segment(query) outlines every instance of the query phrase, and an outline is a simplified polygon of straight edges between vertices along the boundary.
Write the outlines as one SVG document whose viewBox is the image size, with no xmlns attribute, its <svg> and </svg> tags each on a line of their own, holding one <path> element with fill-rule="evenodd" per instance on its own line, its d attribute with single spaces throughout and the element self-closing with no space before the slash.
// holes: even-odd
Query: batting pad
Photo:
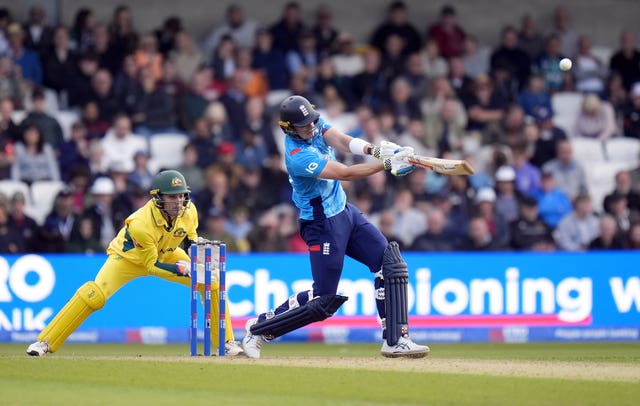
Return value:
<svg viewBox="0 0 640 406">
<path fill-rule="evenodd" d="M 250 329 L 252 334 L 257 335 L 263 335 L 269 338 L 275 338 L 314 322 L 324 320 L 333 315 L 349 297 L 338 295 L 324 295 L 315 298 L 303 305 L 279 314 L 272 318 L 259 323 L 254 324 Z"/>
<path fill-rule="evenodd" d="M 386 336 L 387 344 L 391 346 L 395 345 L 402 336 L 408 334 L 408 297 L 407 293 L 408 279 L 408 274 L 407 265 L 401 256 L 398 244 L 394 241 L 389 243 L 385 251 L 383 258 L 382 270 L 384 282 L 386 317 Z"/>
<path fill-rule="evenodd" d="M 84 321 L 90 315 L 95 311 L 101 309 L 105 303 L 105 297 L 99 286 L 94 282 L 85 282 L 76 292 L 73 296 L 57 314 L 39 335 L 37 340 L 49 342 L 50 352 L 55 352 L 64 342 Z"/>
</svg>

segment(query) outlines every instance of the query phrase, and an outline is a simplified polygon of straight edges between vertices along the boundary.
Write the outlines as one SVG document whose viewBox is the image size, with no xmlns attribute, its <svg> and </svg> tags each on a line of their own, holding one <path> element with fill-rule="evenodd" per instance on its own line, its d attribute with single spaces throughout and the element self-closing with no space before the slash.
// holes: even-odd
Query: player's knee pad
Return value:
<svg viewBox="0 0 640 406">
<path fill-rule="evenodd" d="M 38 339 L 49 343 L 51 352 L 55 352 L 64 342 L 68 337 L 72 333 L 81 325 L 84 320 L 95 311 L 100 309 L 104 306 L 106 299 L 102 290 L 96 283 L 91 281 L 82 285 L 39 335 Z"/>
<path fill-rule="evenodd" d="M 386 339 L 389 345 L 395 345 L 400 337 L 408 333 L 408 296 L 407 292 L 408 282 L 408 272 L 407 265 L 404 261 L 401 255 L 397 242 L 390 242 L 385 251 L 383 258 L 382 272 L 384 280 L 384 287 Z"/>
<path fill-rule="evenodd" d="M 77 293 L 84 302 L 89 307 L 93 310 L 98 310 L 102 308 L 106 302 L 104 294 L 101 288 L 94 282 L 90 281 L 82 285 L 77 291 Z"/>
<path fill-rule="evenodd" d="M 251 333 L 255 335 L 263 335 L 271 338 L 275 338 L 314 322 L 321 321 L 333 315 L 349 297 L 338 295 L 324 295 L 315 298 L 300 306 L 279 314 L 262 322 L 254 324 L 251 328 Z"/>
</svg>

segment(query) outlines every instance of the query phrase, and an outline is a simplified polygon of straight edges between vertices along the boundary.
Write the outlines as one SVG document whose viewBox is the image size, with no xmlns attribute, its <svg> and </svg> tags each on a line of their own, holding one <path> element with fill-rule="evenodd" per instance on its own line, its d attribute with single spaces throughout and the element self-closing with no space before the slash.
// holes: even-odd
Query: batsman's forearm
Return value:
<svg viewBox="0 0 640 406">
<path fill-rule="evenodd" d="M 385 170 L 384 162 L 369 162 L 367 163 L 357 164 L 349 167 L 345 175 L 341 180 L 349 181 L 354 180 L 362 179 L 367 177 L 378 172 Z"/>
</svg>

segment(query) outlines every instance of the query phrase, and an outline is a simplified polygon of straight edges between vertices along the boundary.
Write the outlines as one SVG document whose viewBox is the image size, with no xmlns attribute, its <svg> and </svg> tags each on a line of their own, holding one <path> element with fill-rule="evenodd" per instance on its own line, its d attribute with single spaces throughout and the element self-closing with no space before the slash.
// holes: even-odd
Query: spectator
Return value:
<svg viewBox="0 0 640 406">
<path fill-rule="evenodd" d="M 539 31 L 537 22 L 531 14 L 525 14 L 521 19 L 520 29 L 518 32 L 518 47 L 526 53 L 531 61 L 535 60 L 542 52 L 544 48 L 544 39 Z"/>
<path fill-rule="evenodd" d="M 118 67 L 122 66 L 122 62 L 125 56 L 129 54 L 134 53 L 138 45 L 139 37 L 134 25 L 134 21 L 130 7 L 128 5 L 120 4 L 113 11 L 111 20 L 108 25 L 109 41 L 111 50 L 113 66 Z"/>
<path fill-rule="evenodd" d="M 603 214 L 599 220 L 599 234 L 589 243 L 588 250 L 620 250 L 625 248 L 623 236 L 626 232 L 620 233 L 615 220 L 610 214 Z"/>
<path fill-rule="evenodd" d="M 7 200 L 6 196 L 2 194 L 0 197 L 0 254 L 16 254 L 25 252 L 26 243 L 25 242 L 22 234 L 18 230 L 11 227 L 10 224 L 10 217 L 8 209 Z"/>
<path fill-rule="evenodd" d="M 503 28 L 501 34 L 501 40 L 499 45 L 493 52 L 490 57 L 490 70 L 492 74 L 499 70 L 504 70 L 508 72 L 510 77 L 515 81 L 518 90 L 522 90 L 526 85 L 529 76 L 531 72 L 531 60 L 526 52 L 519 47 L 517 30 L 512 26 L 508 25 Z"/>
<path fill-rule="evenodd" d="M 640 140 L 640 81 L 639 83 L 634 84 L 629 95 L 630 101 L 624 105 L 623 112 L 623 124 L 624 136 Z"/>
<path fill-rule="evenodd" d="M 262 71 L 266 76 L 270 89 L 275 90 L 287 89 L 289 79 L 287 69 L 285 54 L 279 49 L 273 47 L 273 37 L 271 32 L 265 28 L 258 28 L 256 35 L 256 44 L 253 50 L 252 59 L 254 68 Z"/>
<path fill-rule="evenodd" d="M 487 226 L 491 239 L 491 244 L 500 247 L 504 247 L 509 241 L 509 223 L 503 213 L 497 210 L 496 205 L 496 201 L 497 197 L 494 189 L 488 188 L 481 188 L 477 193 L 475 197 L 475 213 L 471 216 L 477 216 L 483 219 Z M 471 229 L 472 225 L 470 219 L 469 224 L 469 233 L 472 233 Z M 472 240 L 479 236 L 475 235 L 472 238 Z M 479 240 L 474 243 L 475 244 L 479 243 Z M 474 230 L 476 232 L 483 230 Z"/>
<path fill-rule="evenodd" d="M 562 54 L 570 56 L 576 54 L 576 48 L 578 41 L 578 35 L 570 28 L 570 16 L 569 11 L 566 6 L 562 5 L 556 7 L 553 13 L 553 35 L 558 37 L 560 47 L 559 49 Z"/>
<path fill-rule="evenodd" d="M 145 150 L 140 150 L 135 153 L 133 158 L 134 162 L 134 170 L 127 175 L 127 183 L 132 185 L 140 189 L 146 190 L 150 190 L 153 180 L 155 177 L 156 173 L 149 168 L 149 155 Z"/>
<path fill-rule="evenodd" d="M 18 68 L 13 62 L 11 58 L 8 56 L 0 54 L 0 99 L 10 99 L 17 108 L 22 108 L 24 103 L 24 95 L 27 88 L 27 83 L 22 78 Z"/>
<path fill-rule="evenodd" d="M 252 252 L 288 252 L 288 235 L 285 235 L 281 232 L 278 215 L 273 208 L 261 215 L 254 228 L 248 233 L 247 238 Z"/>
<path fill-rule="evenodd" d="M 90 192 L 94 203 L 83 212 L 82 217 L 89 218 L 93 226 L 93 237 L 99 241 L 103 251 L 105 250 L 118 229 L 121 225 L 116 219 L 115 213 L 113 209 L 113 202 L 115 195 L 115 186 L 112 180 L 108 177 L 98 177 L 90 188 Z"/>
<path fill-rule="evenodd" d="M 441 77 L 446 77 L 449 72 L 449 65 L 446 59 L 441 54 L 438 43 L 433 39 L 427 39 L 424 44 L 419 53 L 425 76 L 429 79 L 434 80 Z"/>
<path fill-rule="evenodd" d="M 354 95 L 355 103 L 359 103 L 369 105 L 373 111 L 381 107 L 387 93 L 387 80 L 380 69 L 380 52 L 373 48 L 368 48 L 364 54 L 364 71 L 354 76 L 352 82 L 352 90 Z"/>
<path fill-rule="evenodd" d="M 562 218 L 554 232 L 554 238 L 559 249 L 567 251 L 585 251 L 588 247 L 590 242 L 599 236 L 599 222 L 598 217 L 594 214 L 591 199 L 588 194 L 580 194 L 575 197 L 573 204 L 573 210 Z"/>
<path fill-rule="evenodd" d="M 614 54 L 610 60 L 610 70 L 612 74 L 618 74 L 621 76 L 625 89 L 628 91 L 632 89 L 633 84 L 640 81 L 640 50 L 637 49 L 633 32 L 624 30 L 621 34 L 620 39 L 620 49 L 616 52 Z"/>
<path fill-rule="evenodd" d="M 301 75 L 305 80 L 307 90 L 313 89 L 318 73 L 318 68 L 320 61 L 320 56 L 316 47 L 316 39 L 311 31 L 302 31 L 298 39 L 298 45 L 295 49 L 289 50 L 286 54 L 287 69 L 290 76 Z"/>
<path fill-rule="evenodd" d="M 494 239 L 490 231 L 488 224 L 484 218 L 478 216 L 470 218 L 469 222 L 469 227 L 468 234 L 465 241 L 458 247 L 458 250 L 463 251 L 497 251 L 504 250 L 506 247 L 502 244 Z"/>
<path fill-rule="evenodd" d="M 212 165 L 205 170 L 205 188 L 198 194 L 193 196 L 200 213 L 207 213 L 213 207 L 223 210 L 229 210 L 231 206 L 230 196 L 231 192 L 229 176 L 220 168 Z"/>
<path fill-rule="evenodd" d="M 617 135 L 618 131 L 615 120 L 615 116 L 613 108 L 609 102 L 604 101 L 596 94 L 591 93 L 584 96 L 582 106 L 575 123 L 574 136 L 601 140 L 605 140 Z"/>
<path fill-rule="evenodd" d="M 213 55 L 214 51 L 218 46 L 223 37 L 229 36 L 238 47 L 247 48 L 253 48 L 255 44 L 255 35 L 259 24 L 255 20 L 246 17 L 243 7 L 236 3 L 232 3 L 226 8 L 225 20 L 213 29 L 206 38 L 202 47 L 205 57 L 209 58 Z"/>
<path fill-rule="evenodd" d="M 465 31 L 458 25 L 457 21 L 455 8 L 450 5 L 445 5 L 441 10 L 439 20 L 430 27 L 427 31 L 427 37 L 434 39 L 437 43 L 441 55 L 447 59 L 456 56 L 462 56 L 464 52 L 464 43 L 466 36 Z"/>
<path fill-rule="evenodd" d="M 77 225 L 70 237 L 67 252 L 77 253 L 90 254 L 100 253 L 104 251 L 99 239 L 95 234 L 93 222 L 90 217 L 79 217 Z"/>
<path fill-rule="evenodd" d="M 134 96 L 134 109 L 131 118 L 135 133 L 149 138 L 158 133 L 174 133 L 178 132 L 176 121 L 174 98 L 167 92 L 165 87 L 159 86 L 157 80 L 150 67 L 144 67 L 139 71 L 140 79 L 140 86 Z"/>
<path fill-rule="evenodd" d="M 189 85 L 192 78 L 203 63 L 205 59 L 203 53 L 198 50 L 195 46 L 192 38 L 188 33 L 181 31 L 177 33 L 176 32 L 174 48 L 169 51 L 168 58 L 175 66 L 178 80 L 185 86 Z"/>
<path fill-rule="evenodd" d="M 571 142 L 567 139 L 562 139 L 557 141 L 556 146 L 556 151 L 557 157 L 549 161 L 543 165 L 542 170 L 551 172 L 556 182 L 557 187 L 567 194 L 570 199 L 573 199 L 580 194 L 588 194 L 588 185 L 584 169 L 580 163 L 574 159 Z"/>
<path fill-rule="evenodd" d="M 388 36 L 381 55 L 381 60 L 380 69 L 384 78 L 389 83 L 403 73 L 403 69 L 406 64 L 407 56 L 408 54 L 403 53 L 404 45 L 401 37 L 395 33 Z"/>
<path fill-rule="evenodd" d="M 466 35 L 464 43 L 464 54 L 462 55 L 462 59 L 465 73 L 468 77 L 473 78 L 481 74 L 489 74 L 489 64 L 491 53 L 491 51 L 489 47 L 481 45 L 476 37 L 472 35 Z"/>
<path fill-rule="evenodd" d="M 39 4 L 34 4 L 29 9 L 28 18 L 23 28 L 25 33 L 24 43 L 26 48 L 36 51 L 40 59 L 42 59 L 44 55 L 51 47 L 53 43 L 54 29 L 46 23 L 46 10 Z"/>
<path fill-rule="evenodd" d="M 158 50 L 163 56 L 165 61 L 170 51 L 174 48 L 176 40 L 176 36 L 184 30 L 182 20 L 177 15 L 170 15 L 163 21 L 162 25 L 153 31 L 154 36 L 156 37 Z"/>
<path fill-rule="evenodd" d="M 603 95 L 605 88 L 605 82 L 608 76 L 608 66 L 592 53 L 592 40 L 589 35 L 583 34 L 578 38 L 578 51 L 575 58 L 572 72 L 575 77 L 575 87 L 577 91 L 595 93 L 599 95 Z"/>
<path fill-rule="evenodd" d="M 30 184 L 35 181 L 44 180 L 60 180 L 60 173 L 55 153 L 51 145 L 46 142 L 38 126 L 34 124 L 28 124 L 24 129 L 23 136 L 23 140 L 17 143 L 15 147 L 15 159 L 11 171 L 11 179 L 21 181 Z"/>
<path fill-rule="evenodd" d="M 154 79 L 157 81 L 162 79 L 164 75 L 164 71 L 163 67 L 164 63 L 164 55 L 159 51 L 158 47 L 157 38 L 152 34 L 147 34 L 142 36 L 134 53 L 134 61 L 140 70 L 145 68 L 150 70 Z"/>
<path fill-rule="evenodd" d="M 57 195 L 54 201 L 54 207 L 46 217 L 42 226 L 39 230 L 39 235 L 38 239 L 41 245 L 39 252 L 58 253 L 66 252 L 68 249 L 68 243 L 77 217 L 73 208 L 73 191 L 69 188 L 63 188 Z"/>
<path fill-rule="evenodd" d="M 57 26 L 53 32 L 53 42 L 51 48 L 44 49 L 42 55 L 43 77 L 43 85 L 50 89 L 55 90 L 59 101 L 66 95 L 67 84 L 75 80 L 78 75 L 77 71 L 78 57 L 77 53 L 72 48 L 72 44 L 69 37 L 69 32 L 65 26 Z"/>
<path fill-rule="evenodd" d="M 556 92 L 566 90 L 570 88 L 568 85 L 567 80 L 571 78 L 570 74 L 562 71 L 559 66 L 559 61 L 567 56 L 561 52 L 561 42 L 558 36 L 553 34 L 548 36 L 545 42 L 545 49 L 534 62 L 533 67 L 533 71 L 543 77 L 545 81 L 545 88 L 552 94 Z"/>
<path fill-rule="evenodd" d="M 247 240 L 247 236 L 254 227 L 253 223 L 249 218 L 249 213 L 246 207 L 242 206 L 237 206 L 232 208 L 230 218 L 226 221 L 225 230 L 227 232 L 231 235 L 233 241 L 237 244 L 239 252 L 246 253 L 250 251 L 249 241 Z"/>
<path fill-rule="evenodd" d="M 247 101 L 246 108 L 246 121 L 244 124 L 245 127 L 259 134 L 266 148 L 269 155 L 279 155 L 279 143 L 276 142 L 275 135 L 272 126 L 272 118 L 265 112 L 266 108 L 264 100 L 258 97 L 252 97 Z"/>
<path fill-rule="evenodd" d="M 414 207 L 414 197 L 410 190 L 406 189 L 396 191 L 391 210 L 394 217 L 394 221 L 393 234 L 396 235 L 405 247 L 409 247 L 417 236 L 423 233 L 427 230 L 427 223 L 425 214 Z"/>
<path fill-rule="evenodd" d="M 249 97 L 258 97 L 265 98 L 269 90 L 269 86 L 267 78 L 261 70 L 253 68 L 252 53 L 251 49 L 247 48 L 239 48 L 236 53 L 236 74 L 240 75 L 242 89 L 245 95 Z"/>
<path fill-rule="evenodd" d="M 465 140 L 471 139 L 467 135 L 466 131 L 467 121 L 467 113 L 462 103 L 457 97 L 446 78 L 439 78 L 432 81 L 432 90 L 430 95 L 422 100 L 421 107 L 424 118 L 425 125 L 424 142 L 427 147 L 442 152 L 449 150 L 454 151 L 463 147 Z"/>
<path fill-rule="evenodd" d="M 21 127 L 24 128 L 31 125 L 37 125 L 44 140 L 47 143 L 57 151 L 59 150 L 60 146 L 64 139 L 62 128 L 53 115 L 54 111 L 50 113 L 46 111 L 47 104 L 44 90 L 40 88 L 33 89 L 32 98 L 32 104 L 31 109 L 21 123 Z"/>
<path fill-rule="evenodd" d="M 608 196 L 608 202 L 607 213 L 612 215 L 616 221 L 618 230 L 622 233 L 626 233 L 629 229 L 631 224 L 640 221 L 638 213 L 629 209 L 628 203 L 626 195 L 615 192 Z"/>
<path fill-rule="evenodd" d="M 121 49 L 117 48 L 117 44 L 113 42 L 107 25 L 103 23 L 97 23 L 92 30 L 93 41 L 89 49 L 84 52 L 95 56 L 99 68 L 108 70 L 113 76 L 117 75 L 121 68 L 125 57 L 133 54 L 133 50 L 123 55 L 120 55 Z"/>
<path fill-rule="evenodd" d="M 204 117 L 207 121 L 207 129 L 208 127 L 210 141 L 215 148 L 225 142 L 230 142 L 238 138 L 238 133 L 234 132 L 234 128 L 229 120 L 229 116 L 225 107 L 221 102 L 212 102 L 207 108 L 204 114 Z M 237 129 L 244 128 L 244 123 L 237 123 Z M 213 158 L 215 159 L 215 153 Z"/>
<path fill-rule="evenodd" d="M 510 245 L 513 250 L 520 250 L 542 252 L 553 251 L 555 246 L 552 235 L 552 231 L 550 227 L 540 219 L 538 209 L 538 203 L 536 199 L 528 196 L 521 198 L 519 218 L 510 223 Z"/>
<path fill-rule="evenodd" d="M 532 74 L 529 78 L 527 87 L 520 92 L 518 98 L 518 103 L 523 109 L 525 114 L 529 116 L 536 117 L 537 112 L 541 109 L 544 109 L 548 112 L 552 112 L 551 95 L 546 91 L 545 86 L 544 78 L 537 74 Z"/>
<path fill-rule="evenodd" d="M 197 195 L 204 187 L 204 174 L 201 168 L 197 165 L 199 157 L 199 150 L 195 143 L 191 142 L 183 146 L 183 155 L 182 164 L 176 168 L 185 178 L 191 190 L 192 194 Z"/>
<path fill-rule="evenodd" d="M 417 30 L 408 20 L 408 8 L 403 1 L 393 1 L 388 7 L 386 20 L 384 21 L 375 28 L 371 37 L 370 44 L 376 48 L 381 52 L 383 52 L 389 37 L 393 35 L 399 36 L 404 46 L 402 53 L 406 55 L 410 53 L 417 52 L 421 46 L 421 36 Z"/>
<path fill-rule="evenodd" d="M 526 142 L 532 147 L 534 151 L 530 162 L 539 168 L 549 161 L 557 157 L 557 144 L 559 140 L 568 139 L 565 131 L 553 124 L 553 114 L 552 110 L 545 108 L 540 108 L 535 111 L 534 116 L 536 124 L 534 128 L 527 126 L 523 130 Z"/>
<path fill-rule="evenodd" d="M 99 68 L 99 64 L 97 54 L 90 52 L 79 55 L 78 68 L 78 72 L 73 82 L 67 83 L 66 87 L 68 95 L 68 107 L 72 108 L 81 107 L 92 99 L 92 87 L 91 82 L 93 77 Z"/>
<path fill-rule="evenodd" d="M 226 231 L 226 227 L 228 220 L 228 218 L 225 212 L 219 209 L 212 207 L 207 214 L 202 228 L 199 232 L 198 235 L 211 241 L 225 241 L 227 252 L 235 253 L 239 252 L 238 245 L 233 235 Z"/>
<path fill-rule="evenodd" d="M 268 155 L 268 151 L 260 134 L 250 129 L 244 129 L 240 135 L 240 142 L 237 143 L 236 160 L 237 164 L 246 170 L 249 169 L 261 168 Z"/>
<path fill-rule="evenodd" d="M 500 213 L 507 223 L 514 221 L 518 217 L 519 211 L 519 200 L 522 196 L 516 188 L 516 173 L 513 167 L 505 165 L 499 167 L 495 174 L 496 196 L 496 200 L 494 204 L 496 212 Z"/>
<path fill-rule="evenodd" d="M 506 101 L 501 98 L 494 90 L 492 80 L 486 75 L 479 75 L 475 80 L 473 86 L 473 93 L 465 104 L 468 114 L 467 130 L 482 133 L 486 130 L 487 126 L 491 123 L 500 120 L 504 115 L 506 105 Z"/>
<path fill-rule="evenodd" d="M 631 226 L 628 232 L 625 236 L 625 248 L 632 250 L 640 250 L 640 223 L 635 223 L 631 225 Z"/>
<path fill-rule="evenodd" d="M 301 9 L 299 3 L 290 0 L 284 7 L 282 11 L 281 18 L 275 23 L 268 28 L 273 38 L 273 47 L 279 50 L 284 54 L 297 48 L 298 44 L 298 39 L 305 28 L 305 26 L 301 18 Z"/>
<path fill-rule="evenodd" d="M 113 85 L 113 78 L 110 72 L 106 69 L 99 69 L 93 76 L 91 79 L 91 85 L 92 91 L 91 96 L 91 100 L 95 102 L 98 108 L 99 116 L 100 119 L 107 122 L 112 122 L 116 115 L 126 110 L 125 107 L 121 106 L 115 95 Z"/>
<path fill-rule="evenodd" d="M 82 122 L 79 121 L 72 124 L 70 132 L 70 139 L 62 143 L 60 149 L 60 156 L 63 158 L 59 160 L 60 166 L 60 170 L 63 180 L 69 181 L 70 177 L 71 171 L 78 167 L 88 167 L 90 155 L 88 133 L 86 128 Z"/>
<path fill-rule="evenodd" d="M 12 17 L 10 12 L 5 6 L 0 9 L 0 54 L 6 54 L 9 48 L 6 30 L 8 26 L 12 21 Z"/>
<path fill-rule="evenodd" d="M 316 8 L 315 17 L 315 23 L 311 30 L 316 40 L 316 44 L 317 50 L 321 58 L 326 58 L 335 53 L 336 43 L 338 36 L 338 32 L 333 23 L 333 16 L 331 8 L 326 4 L 321 4 Z"/>
<path fill-rule="evenodd" d="M 221 96 L 219 100 L 226 110 L 228 121 L 232 131 L 232 137 L 237 137 L 241 132 L 246 121 L 246 105 L 248 102 L 248 96 L 243 91 L 244 85 L 241 72 L 236 72 L 229 79 L 229 87 L 224 95 Z"/>
<path fill-rule="evenodd" d="M 27 85 L 31 88 L 42 85 L 43 75 L 41 62 L 37 52 L 25 48 L 24 43 L 25 34 L 20 24 L 13 22 L 7 28 L 7 35 L 9 46 L 8 55 L 10 55 L 13 61 L 20 69 L 22 77 L 26 80 Z"/>
<path fill-rule="evenodd" d="M 411 120 L 423 120 L 422 112 L 417 100 L 411 97 L 411 87 L 409 82 L 406 78 L 401 76 L 393 80 L 390 86 L 390 94 L 389 107 L 395 118 L 394 130 L 398 135 L 406 131 L 408 125 Z"/>
<path fill-rule="evenodd" d="M 133 157 L 138 150 L 147 150 L 146 142 L 132 133 L 131 126 L 131 121 L 129 117 L 123 114 L 115 116 L 112 126 L 101 141 L 103 153 L 103 164 L 106 169 L 116 165 L 120 165 L 128 172 L 133 171 L 134 167 Z"/>
<path fill-rule="evenodd" d="M 540 169 L 533 165 L 529 162 L 530 154 L 525 143 L 520 143 L 513 148 L 513 159 L 516 179 L 515 184 L 516 190 L 521 194 L 527 196 L 533 196 L 537 194 L 541 187 L 541 174 Z M 527 126 L 535 127 L 534 125 L 530 124 Z"/>
<path fill-rule="evenodd" d="M 189 89 L 182 98 L 178 107 L 180 128 L 187 132 L 193 132 L 194 130 L 196 121 L 201 118 L 209 105 L 210 101 L 207 97 L 208 73 L 207 69 L 201 69 L 192 77 Z"/>
<path fill-rule="evenodd" d="M 34 219 L 25 213 L 26 197 L 20 190 L 12 195 L 10 202 L 10 214 L 9 227 L 14 230 L 18 231 L 21 235 L 21 238 L 24 243 L 24 252 L 35 252 L 37 248 L 37 244 L 38 224 Z"/>
<path fill-rule="evenodd" d="M 15 158 L 15 143 L 21 139 L 21 130 L 13 121 L 12 115 L 13 113 L 13 102 L 8 98 L 2 98 L 0 101 L 0 179 L 6 179 L 10 177 L 11 167 Z"/>
<path fill-rule="evenodd" d="M 342 32 L 337 38 L 337 49 L 335 53 L 330 56 L 336 74 L 339 76 L 350 80 L 352 78 L 356 75 L 364 71 L 364 60 L 363 55 L 355 50 L 354 39 L 352 35 L 346 32 Z"/>
<path fill-rule="evenodd" d="M 437 208 L 432 208 L 427 213 L 427 220 L 428 228 L 426 232 L 417 236 L 410 248 L 411 251 L 438 252 L 446 252 L 454 250 L 454 245 L 451 237 L 445 233 L 446 219 L 441 209 Z"/>
<path fill-rule="evenodd" d="M 512 148 L 518 144 L 523 142 L 523 131 L 525 124 L 525 114 L 523 109 L 517 104 L 512 104 L 507 107 L 502 119 L 498 121 L 491 122 L 485 129 L 483 140 L 483 145 L 498 144 L 507 145 Z"/>
<path fill-rule="evenodd" d="M 76 12 L 74 16 L 73 23 L 69 31 L 73 49 L 80 53 L 84 53 L 90 48 L 94 41 L 93 34 L 93 30 L 96 24 L 95 14 L 91 8 L 81 7 Z"/>
<path fill-rule="evenodd" d="M 620 195 L 626 198 L 628 207 L 632 211 L 636 214 L 640 214 L 640 192 L 634 190 L 632 181 L 631 172 L 627 170 L 621 170 L 616 173 L 614 178 L 615 186 L 613 191 L 604 198 L 603 206 L 605 211 L 611 213 L 610 203 L 612 198 L 616 195 Z"/>
</svg>

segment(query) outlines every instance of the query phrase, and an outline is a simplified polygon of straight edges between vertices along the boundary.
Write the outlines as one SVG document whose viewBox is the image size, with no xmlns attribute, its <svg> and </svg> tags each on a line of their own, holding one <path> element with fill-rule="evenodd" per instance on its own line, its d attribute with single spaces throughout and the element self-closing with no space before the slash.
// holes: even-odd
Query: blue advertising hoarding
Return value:
<svg viewBox="0 0 640 406">
<path fill-rule="evenodd" d="M 520 253 L 444 254 L 404 253 L 410 271 L 409 310 L 412 337 L 417 341 L 431 342 L 542 341 L 631 341 L 639 339 L 640 323 L 640 252 L 604 252 L 579 254 L 565 253 L 542 254 Z M 102 255 L 23 255 L 0 257 L 0 341 L 31 341 L 83 282 L 93 279 L 106 257 Z M 136 279 L 116 293 L 100 311 L 90 316 L 69 340 L 80 342 L 187 342 L 189 319 L 189 288 L 152 277 Z M 232 253 L 228 256 L 227 277 L 228 300 L 237 338 L 241 338 L 244 322 L 254 314 L 272 309 L 294 292 L 311 288 L 308 256 L 296 254 L 261 254 L 241 255 Z M 372 274 L 360 264 L 347 259 L 338 291 L 350 298 L 334 317 L 286 336 L 282 340 L 340 342 L 373 342 L 381 340 L 375 304 Z"/>
</svg>

